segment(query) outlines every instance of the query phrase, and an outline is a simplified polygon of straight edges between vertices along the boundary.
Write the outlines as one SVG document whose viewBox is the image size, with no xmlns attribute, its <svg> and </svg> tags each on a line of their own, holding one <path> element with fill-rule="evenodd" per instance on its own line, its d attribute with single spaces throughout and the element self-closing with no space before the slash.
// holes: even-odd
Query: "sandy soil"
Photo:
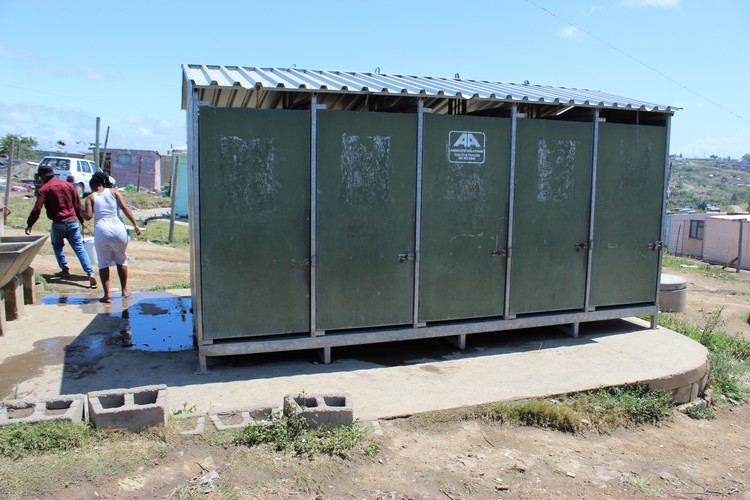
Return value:
<svg viewBox="0 0 750 500">
<path fill-rule="evenodd" d="M 169 287 L 190 282 L 189 251 L 187 246 L 174 247 L 142 241 L 132 240 L 128 246 L 129 264 L 129 287 L 133 290 L 143 290 L 158 287 Z M 88 289 L 88 281 L 75 255 L 67 244 L 64 249 L 72 275 L 70 278 L 59 278 L 53 275 L 59 271 L 49 239 L 47 240 L 32 264 L 36 273 L 42 275 L 48 282 L 52 290 L 62 292 L 77 293 Z M 119 285 L 113 268 L 112 271 L 113 281 L 111 285 L 113 293 L 119 292 Z M 22 235 L 24 230 L 5 228 L 5 235 Z M 44 234 L 35 230 L 32 234 Z"/>
<path fill-rule="evenodd" d="M 208 445 L 200 438 L 176 438 L 169 442 L 167 455 L 129 474 L 121 474 L 102 486 L 68 485 L 64 497 L 155 498 L 310 498 L 323 499 L 354 498 L 385 499 L 532 498 L 711 498 L 728 497 L 750 499 L 750 445 L 746 437 L 750 429 L 750 407 L 721 409 L 716 420 L 695 420 L 677 413 L 672 421 L 658 427 L 649 425 L 634 429 L 620 429 L 608 435 L 593 434 L 575 435 L 535 428 L 512 428 L 500 424 L 475 421 L 425 424 L 409 418 L 382 422 L 381 453 L 372 458 L 343 459 L 320 456 L 309 461 L 265 448 L 235 449 Z"/>
<path fill-rule="evenodd" d="M 678 413 L 669 424 L 614 431 L 611 435 L 573 435 L 533 428 L 510 428 L 496 423 L 474 422 L 423 424 L 412 418 L 380 422 L 382 452 L 373 459 L 360 458 L 352 460 L 324 457 L 309 461 L 262 449 L 246 450 L 209 446 L 202 437 L 177 437 L 169 440 L 167 456 L 95 487 L 88 484 L 68 485 L 60 498 L 114 497 L 119 498 L 174 498 L 191 493 L 212 498 L 433 498 L 528 498 L 577 497 L 602 498 L 643 497 L 711 498 L 729 495 L 750 500 L 750 406 L 732 409 L 720 409 L 716 420 L 692 420 Z M 750 311 L 750 273 L 743 272 L 727 282 L 692 272 L 668 270 L 689 280 L 688 310 L 678 315 L 700 324 L 708 313 L 722 307 L 725 324 L 719 329 L 750 338 L 750 325 L 746 322 Z M 189 250 L 135 241 L 129 246 L 131 289 L 138 290 L 189 282 Z M 58 269 L 48 243 L 32 265 L 57 291 L 79 292 L 88 285 L 78 265 L 71 266 L 76 276 L 65 280 L 52 277 Z M 219 475 L 209 484 L 200 483 L 212 470 Z"/>
<path fill-rule="evenodd" d="M 664 269 L 665 273 L 681 276 L 688 280 L 687 308 L 684 312 L 674 314 L 679 318 L 687 320 L 694 324 L 701 326 L 705 325 L 709 315 L 721 309 L 721 324 L 715 329 L 750 340 L 750 272 L 743 270 L 737 274 L 733 268 L 725 270 L 726 278 L 718 278 L 706 275 L 692 269 Z M 694 263 L 700 264 L 699 260 Z"/>
</svg>

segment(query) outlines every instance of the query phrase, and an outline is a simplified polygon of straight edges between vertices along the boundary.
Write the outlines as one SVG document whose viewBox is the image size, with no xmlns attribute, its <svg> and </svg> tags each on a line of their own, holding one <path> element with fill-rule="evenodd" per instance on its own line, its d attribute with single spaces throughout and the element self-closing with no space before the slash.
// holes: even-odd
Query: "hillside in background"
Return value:
<svg viewBox="0 0 750 500">
<path fill-rule="evenodd" d="M 730 211 L 730 205 L 738 205 L 743 210 L 747 210 L 750 203 L 750 165 L 746 162 L 720 160 L 716 158 L 702 159 L 694 159 L 672 158 L 672 164 L 670 176 L 668 204 L 667 209 L 674 212 L 684 208 L 691 208 L 701 212 L 712 206 L 721 211 Z"/>
</svg>

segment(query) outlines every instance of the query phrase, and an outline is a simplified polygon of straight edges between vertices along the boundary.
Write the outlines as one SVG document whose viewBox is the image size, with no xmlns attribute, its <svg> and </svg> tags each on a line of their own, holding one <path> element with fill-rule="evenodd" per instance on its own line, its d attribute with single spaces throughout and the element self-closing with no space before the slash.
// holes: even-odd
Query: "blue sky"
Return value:
<svg viewBox="0 0 750 500">
<path fill-rule="evenodd" d="M 213 64 L 373 72 L 378 67 L 382 73 L 471 79 L 594 89 L 641 100 L 681 107 L 672 121 L 671 152 L 691 156 L 717 155 L 737 158 L 750 152 L 750 105 L 746 99 L 750 83 L 750 1 L 738 0 L 496 0 L 414 2 L 383 0 L 376 2 L 258 2 L 227 0 L 219 2 L 173 1 L 89 1 L 3 0 L 0 4 L 0 136 L 10 133 L 36 137 L 41 147 L 52 149 L 57 140 L 65 141 L 71 151 L 83 151 L 94 141 L 95 117 L 102 117 L 102 134 L 110 126 L 109 147 L 166 151 L 186 143 L 185 114 L 181 109 L 181 64 Z"/>
</svg>

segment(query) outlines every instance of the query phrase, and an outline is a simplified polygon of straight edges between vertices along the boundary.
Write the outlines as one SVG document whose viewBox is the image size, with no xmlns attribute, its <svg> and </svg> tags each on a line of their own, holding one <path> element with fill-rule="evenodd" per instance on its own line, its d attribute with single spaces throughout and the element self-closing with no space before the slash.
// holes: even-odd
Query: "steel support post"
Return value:
<svg viewBox="0 0 750 500">
<path fill-rule="evenodd" d="M 507 239 L 506 276 L 505 277 L 504 310 L 503 316 L 506 320 L 515 318 L 515 314 L 511 314 L 510 307 L 511 279 L 511 272 L 513 248 L 514 201 L 515 187 L 516 154 L 517 140 L 517 122 L 519 118 L 523 118 L 524 115 L 517 112 L 517 105 L 513 103 L 511 114 L 511 136 L 510 159 L 509 182 L 508 218 Z"/>
<path fill-rule="evenodd" d="M 417 127 L 417 150 L 416 173 L 416 190 L 415 225 L 415 244 L 414 251 L 415 255 L 414 268 L 413 318 L 413 327 L 416 328 L 426 325 L 419 322 L 420 284 L 421 252 L 421 233 L 422 211 L 422 191 L 423 169 L 424 125 L 424 113 L 431 113 L 431 109 L 425 109 L 423 100 L 421 98 L 418 104 Z"/>
<path fill-rule="evenodd" d="M 593 142 L 591 189 L 590 209 L 589 220 L 588 241 L 587 262 L 585 284 L 585 291 L 584 310 L 589 311 L 593 310 L 590 304 L 591 281 L 592 275 L 594 244 L 595 218 L 596 210 L 596 192 L 598 169 L 598 151 L 599 129 L 600 123 L 606 121 L 600 117 L 600 112 L 597 108 L 594 113 Z"/>
<path fill-rule="evenodd" d="M 667 199 L 669 178 L 669 148 L 671 132 L 671 116 L 666 116 L 666 137 L 663 184 L 661 221 L 659 239 L 660 243 L 664 241 L 666 218 Z M 658 327 L 658 309 L 660 289 L 662 266 L 663 244 L 660 244 L 656 250 L 658 259 L 656 281 L 655 286 L 656 290 L 655 295 L 655 304 L 657 307 L 656 313 L 651 318 L 651 328 L 654 329 Z"/>
<path fill-rule="evenodd" d="M 326 333 L 317 329 L 317 111 L 325 109 L 325 105 L 321 105 L 317 104 L 317 98 L 314 94 L 311 101 L 311 122 L 310 165 L 310 274 L 309 278 L 310 290 L 310 332 L 311 336 L 320 336 Z"/>
</svg>

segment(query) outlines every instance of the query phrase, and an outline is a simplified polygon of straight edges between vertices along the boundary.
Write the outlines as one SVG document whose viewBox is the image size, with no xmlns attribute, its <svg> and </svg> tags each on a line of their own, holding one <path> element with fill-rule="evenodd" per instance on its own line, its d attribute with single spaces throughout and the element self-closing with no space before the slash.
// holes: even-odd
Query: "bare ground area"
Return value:
<svg viewBox="0 0 750 500">
<path fill-rule="evenodd" d="M 52 489 L 28 492 L 25 497 L 64 498 L 290 498 L 425 498 L 444 499 L 467 498 L 608 498 L 637 497 L 714 498 L 728 496 L 750 500 L 750 407 L 720 408 L 716 420 L 693 420 L 679 413 L 663 425 L 614 430 L 611 434 L 573 434 L 480 421 L 441 422 L 439 418 L 412 417 L 379 422 L 384 435 L 376 437 L 383 450 L 373 458 L 357 455 L 349 459 L 333 457 L 298 458 L 265 447 L 249 448 L 209 444 L 210 434 L 196 437 L 180 436 L 172 429 L 157 450 L 147 450 L 135 464 L 102 473 L 61 477 Z M 702 325 L 707 314 L 723 306 L 724 325 L 718 329 L 749 338 L 750 276 L 747 272 L 721 280 L 689 270 L 664 270 L 687 277 L 689 282 L 688 311 L 677 316 Z M 176 248 L 133 240 L 129 248 L 131 289 L 140 290 L 189 282 L 189 260 L 187 247 Z M 71 269 L 78 277 L 60 280 L 51 276 L 58 270 L 48 242 L 33 264 L 56 291 L 79 293 L 87 283 L 73 255 Z M 0 472 L 18 474 L 13 463 L 0 461 Z M 103 445 L 96 453 L 117 453 Z M 81 459 L 97 462 L 97 455 Z"/>
<path fill-rule="evenodd" d="M 383 449 L 377 456 L 346 459 L 331 457 L 299 458 L 264 447 L 256 448 L 209 446 L 203 438 L 170 437 L 161 456 L 146 461 L 131 472 L 116 474 L 96 485 L 84 482 L 68 485 L 59 497 L 88 498 L 368 498 L 372 499 L 543 498 L 641 498 L 645 497 L 692 498 L 750 498 L 750 408 L 721 409 L 716 420 L 693 420 L 681 414 L 659 427 L 647 425 L 636 429 L 620 429 L 608 435 L 589 434 L 575 435 L 529 427 L 517 428 L 480 421 L 430 423 L 416 417 L 380 422 L 384 434 L 379 440 Z"/>
<path fill-rule="evenodd" d="M 704 326 L 708 315 L 721 309 L 721 324 L 716 328 L 718 330 L 750 340 L 750 272 L 743 270 L 737 274 L 734 269 L 729 268 L 722 272 L 722 278 L 704 274 L 695 269 L 685 268 L 679 269 L 665 268 L 663 272 L 681 276 L 688 280 L 687 308 L 683 313 L 675 313 L 676 317 L 686 320 L 698 326 Z M 717 274 L 722 267 L 713 266 Z M 694 261 L 697 266 L 700 261 Z"/>
</svg>

